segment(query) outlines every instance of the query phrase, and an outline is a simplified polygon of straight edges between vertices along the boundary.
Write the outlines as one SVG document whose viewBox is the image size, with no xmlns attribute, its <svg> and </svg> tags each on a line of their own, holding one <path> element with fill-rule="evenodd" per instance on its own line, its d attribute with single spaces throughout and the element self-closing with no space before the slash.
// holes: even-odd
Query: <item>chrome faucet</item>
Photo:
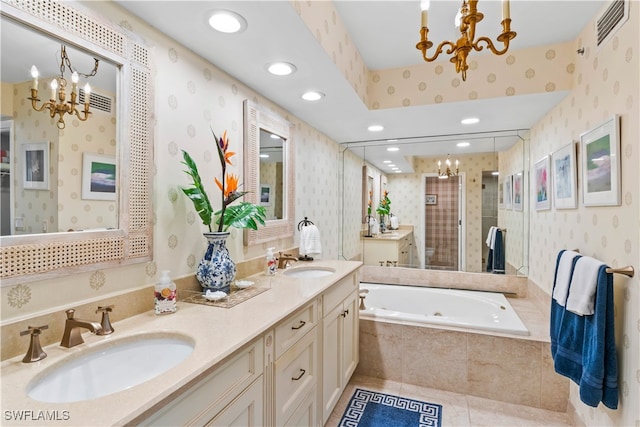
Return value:
<svg viewBox="0 0 640 427">
<path fill-rule="evenodd" d="M 290 254 L 284 254 L 281 252 L 279 253 L 278 262 L 278 269 L 280 269 L 287 268 L 289 265 L 288 261 L 294 261 L 294 262 L 298 261 L 298 259 Z"/>
<path fill-rule="evenodd" d="M 67 319 L 65 323 L 65 327 L 61 343 L 59 344 L 63 347 L 70 348 L 83 343 L 84 341 L 81 335 L 81 329 L 87 329 L 94 333 L 98 334 L 102 332 L 102 327 L 100 323 L 96 322 L 77 319 L 74 319 L 75 309 L 66 310 Z"/>
</svg>

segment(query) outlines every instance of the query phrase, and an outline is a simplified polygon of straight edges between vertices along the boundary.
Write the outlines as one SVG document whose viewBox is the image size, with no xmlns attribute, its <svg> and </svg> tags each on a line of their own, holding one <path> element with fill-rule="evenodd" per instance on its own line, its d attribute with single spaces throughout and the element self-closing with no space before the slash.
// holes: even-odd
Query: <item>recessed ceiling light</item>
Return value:
<svg viewBox="0 0 640 427">
<path fill-rule="evenodd" d="M 269 158 L 269 155 L 267 154 L 260 154 L 259 157 L 262 158 Z"/>
<path fill-rule="evenodd" d="M 271 133 L 270 138 L 275 139 L 281 139 L 281 137 L 275 134 L 272 134 Z"/>
<path fill-rule="evenodd" d="M 241 16 L 234 12 L 226 10 L 218 10 L 213 12 L 208 21 L 209 25 L 216 30 L 223 33 L 237 33 L 243 31 L 247 28 L 247 21 Z"/>
<path fill-rule="evenodd" d="M 275 62 L 267 65 L 267 69 L 271 74 L 281 76 L 286 76 L 292 74 L 296 71 L 296 67 L 293 64 L 285 62 Z"/>
<path fill-rule="evenodd" d="M 392 167 L 394 168 L 390 168 L 395 171 L 400 169 L 397 167 Z"/>
<path fill-rule="evenodd" d="M 383 163 L 387 163 L 387 164 L 392 162 L 389 160 L 384 160 Z"/>
<path fill-rule="evenodd" d="M 389 147 L 388 146 L 387 151 L 391 152 L 395 152 L 400 150 L 399 149 L 398 147 Z"/>
<path fill-rule="evenodd" d="M 479 118 L 475 117 L 470 117 L 461 120 L 461 123 L 467 125 L 471 124 L 475 124 L 479 122 L 480 121 Z"/>
<path fill-rule="evenodd" d="M 388 164 L 388 168 L 389 167 L 391 168 L 396 167 L 396 165 L 391 163 L 392 164 Z"/>
<path fill-rule="evenodd" d="M 321 99 L 326 95 L 322 93 L 314 91 L 308 91 L 301 95 L 302 99 L 309 101 L 316 101 Z"/>
<path fill-rule="evenodd" d="M 396 170 L 395 173 L 402 173 L 402 171 L 400 170 Z"/>
<path fill-rule="evenodd" d="M 458 144 L 457 142 L 457 147 L 466 147 L 470 146 L 470 143 L 468 142 L 459 142 Z"/>
<path fill-rule="evenodd" d="M 391 142 L 396 142 L 399 140 L 395 139 L 389 139 L 386 141 Z"/>
<path fill-rule="evenodd" d="M 494 176 L 499 176 L 499 171 L 493 171 L 492 174 Z"/>
<path fill-rule="evenodd" d="M 372 132 L 378 132 L 383 130 L 384 128 L 383 126 L 379 125 L 372 125 L 368 127 L 368 130 Z"/>
</svg>

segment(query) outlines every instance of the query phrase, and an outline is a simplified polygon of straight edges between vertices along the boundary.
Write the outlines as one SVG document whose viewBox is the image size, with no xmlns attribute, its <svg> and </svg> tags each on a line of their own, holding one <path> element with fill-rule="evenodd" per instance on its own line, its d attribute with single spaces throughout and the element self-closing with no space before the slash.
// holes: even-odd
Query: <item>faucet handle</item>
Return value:
<svg viewBox="0 0 640 427">
<path fill-rule="evenodd" d="M 68 320 L 74 319 L 74 315 L 76 310 L 74 309 L 69 309 L 65 311 Z"/>
<path fill-rule="evenodd" d="M 102 330 L 95 333 L 98 335 L 107 335 L 113 333 L 114 329 L 111 324 L 109 317 L 109 313 L 113 311 L 114 305 L 110 305 L 106 306 L 99 306 L 95 313 L 102 312 L 102 317 L 101 322 Z"/>
<path fill-rule="evenodd" d="M 31 335 L 31 339 L 29 347 L 25 356 L 22 360 L 22 362 L 27 363 L 35 362 L 43 359 L 47 357 L 47 354 L 43 350 L 40 343 L 39 338 L 41 331 L 48 329 L 48 325 L 33 327 L 29 325 L 27 330 L 20 332 L 20 336 Z"/>
</svg>

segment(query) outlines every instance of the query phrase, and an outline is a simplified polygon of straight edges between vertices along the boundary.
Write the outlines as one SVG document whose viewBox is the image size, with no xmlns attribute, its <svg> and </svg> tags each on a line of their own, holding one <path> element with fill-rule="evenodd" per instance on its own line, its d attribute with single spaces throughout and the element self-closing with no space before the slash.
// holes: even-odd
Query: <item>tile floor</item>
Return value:
<svg viewBox="0 0 640 427">
<path fill-rule="evenodd" d="M 337 426 L 355 388 L 359 387 L 383 393 L 402 396 L 408 398 L 440 404 L 443 408 L 443 414 L 442 427 L 457 426 L 506 426 L 510 427 L 521 426 L 572 426 L 572 419 L 568 414 L 502 402 L 466 395 L 386 380 L 358 375 L 354 375 L 324 427 L 332 427 Z"/>
</svg>

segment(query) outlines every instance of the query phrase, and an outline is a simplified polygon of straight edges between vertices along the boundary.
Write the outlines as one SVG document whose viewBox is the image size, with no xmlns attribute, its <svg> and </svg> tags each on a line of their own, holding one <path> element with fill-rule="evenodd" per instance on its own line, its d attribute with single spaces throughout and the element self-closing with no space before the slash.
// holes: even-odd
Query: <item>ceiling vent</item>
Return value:
<svg viewBox="0 0 640 427">
<path fill-rule="evenodd" d="M 614 0 L 601 16 L 596 21 L 597 46 L 600 46 L 610 39 L 613 34 L 628 20 L 629 8 L 629 4 L 628 0 Z"/>
<path fill-rule="evenodd" d="M 99 110 L 111 114 L 112 112 L 112 106 L 113 102 L 112 98 L 92 92 L 90 98 L 90 105 L 91 109 Z M 84 104 L 85 97 L 85 93 L 83 88 L 79 88 L 79 103 Z"/>
</svg>

